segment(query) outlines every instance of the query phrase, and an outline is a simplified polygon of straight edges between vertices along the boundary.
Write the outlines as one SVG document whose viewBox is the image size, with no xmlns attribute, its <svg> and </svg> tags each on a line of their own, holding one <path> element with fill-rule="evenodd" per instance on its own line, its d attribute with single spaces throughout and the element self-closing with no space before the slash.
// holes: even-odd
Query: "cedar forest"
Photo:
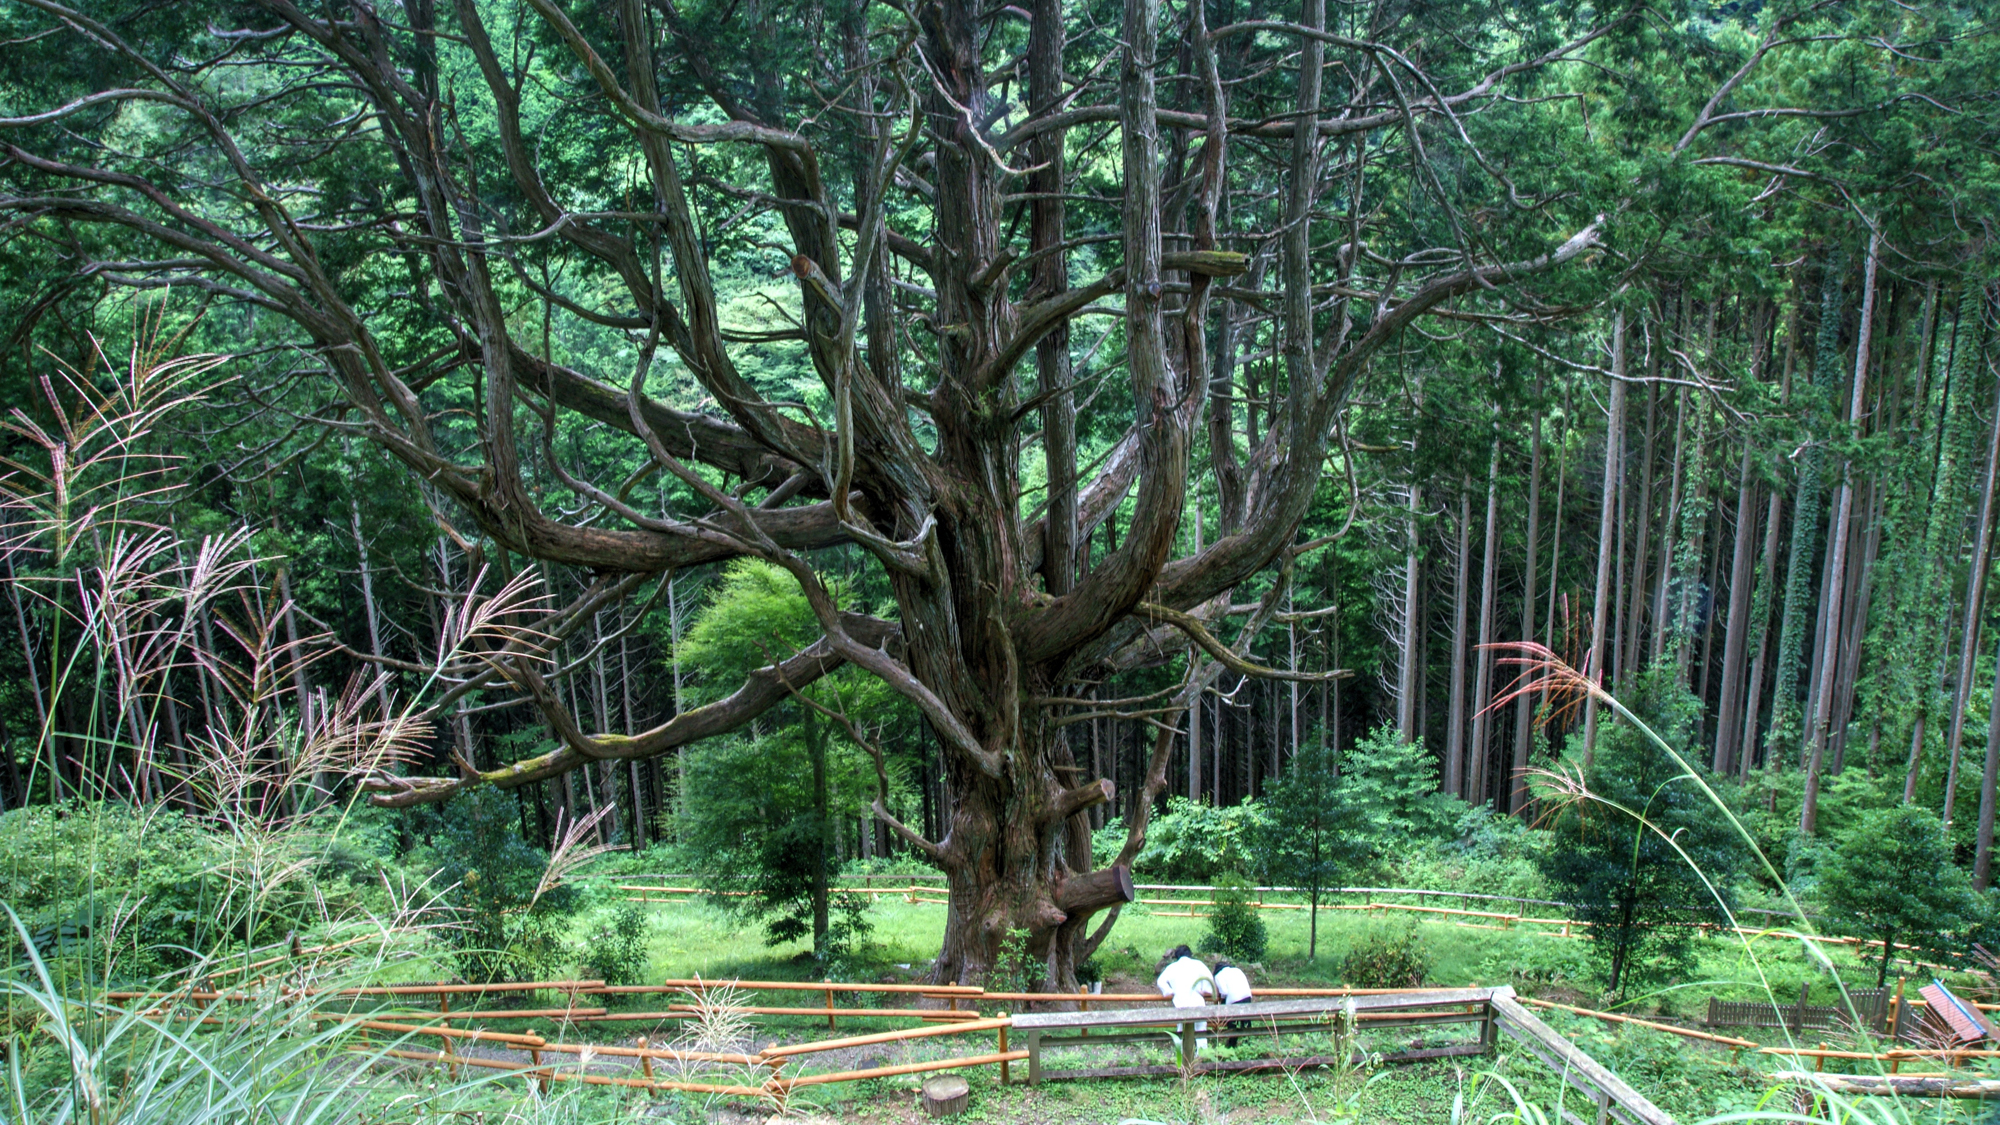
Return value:
<svg viewBox="0 0 2000 1125">
<path fill-rule="evenodd" d="M 1989 941 L 2000 734 L 1994 530 L 2000 462 L 2000 48 L 1989 7 L 1946 0 L 1623 4 L 1473 0 L 402 0 L 5 0 L 0 10 L 0 436 L 6 644 L 0 646 L 0 795 L 18 841 L 115 808 L 169 813 L 205 840 L 347 818 L 388 858 L 473 850 L 438 885 L 466 914 L 525 879 L 484 971 L 536 967 L 524 919 L 558 906 L 561 861 L 615 846 L 697 879 L 828 965 L 868 930 L 842 869 L 938 872 L 947 918 L 924 979 L 1076 991 L 1146 881 L 1284 883 L 1320 892 L 1383 875 L 1413 838 L 1534 851 L 1543 891 L 1628 930 L 1598 979 L 1619 994 L 1658 914 L 1803 896 L 1826 924 L 1962 964 Z M 75 916 L 16 846 L 6 895 L 45 956 L 109 923 Z M 1592 833 L 1610 809 L 1642 809 L 1667 831 L 1608 847 Z M 1742 821 L 1768 866 L 1702 806 L 1697 780 Z M 1885 905 L 1882 883 L 1926 883 Z"/>
</svg>

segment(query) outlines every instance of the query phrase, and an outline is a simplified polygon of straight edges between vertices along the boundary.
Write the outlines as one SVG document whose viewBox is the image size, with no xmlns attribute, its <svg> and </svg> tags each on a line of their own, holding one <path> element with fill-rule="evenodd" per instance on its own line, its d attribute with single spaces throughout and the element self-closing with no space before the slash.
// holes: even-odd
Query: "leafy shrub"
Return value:
<svg viewBox="0 0 2000 1125">
<path fill-rule="evenodd" d="M 330 843 L 315 822 L 278 835 L 234 836 L 204 830 L 197 822 L 170 808 L 137 809 L 119 802 L 76 802 L 58 806 L 36 805 L 0 814 L 0 896 L 20 917 L 39 954 L 59 977 L 75 971 L 92 980 L 136 980 L 188 965 L 203 952 L 221 952 L 246 942 L 259 945 L 317 931 L 330 915 L 379 898 L 378 863 L 366 831 Z"/>
<path fill-rule="evenodd" d="M 647 945 L 647 915 L 637 903 L 621 903 L 589 933 L 580 951 L 579 964 L 586 977 L 603 980 L 612 985 L 645 984 L 650 961 Z"/>
<path fill-rule="evenodd" d="M 510 795 L 490 787 L 482 787 L 427 812 L 421 823 L 432 831 L 428 852 L 417 857 L 448 888 L 447 901 L 457 914 L 457 925 L 447 932 L 460 973 L 472 981 L 535 979 L 560 970 L 570 955 L 566 937 L 573 916 L 582 904 L 575 889 L 569 885 L 541 886 L 549 855 L 523 840 L 518 830 L 518 810 Z"/>
<path fill-rule="evenodd" d="M 1872 810 L 1861 816 L 1857 828 L 1832 847 L 1819 864 L 1819 889 L 1836 929 L 1851 935 L 1884 942 L 1877 987 L 1885 983 L 1894 943 L 1901 942 L 1925 950 L 1941 951 L 1953 943 L 1950 934 L 1977 916 L 1977 904 L 1963 872 L 1952 863 L 1940 818 L 1923 807 L 1911 805 Z"/>
<path fill-rule="evenodd" d="M 1262 803 L 1253 799 L 1238 805 L 1220 808 L 1177 796 L 1169 799 L 1166 812 L 1154 818 L 1148 826 L 1146 844 L 1133 865 L 1150 877 L 1169 882 L 1208 884 L 1229 871 L 1258 870 L 1257 843 L 1268 824 L 1267 811 Z"/>
<path fill-rule="evenodd" d="M 1573 800 L 1554 794 L 1553 840 L 1540 861 L 1556 899 L 1574 904 L 1574 917 L 1591 924 L 1587 937 L 1598 974 L 1614 995 L 1687 977 L 1696 967 L 1691 921 L 1725 923 L 1728 917 L 1717 897 L 1727 899 L 1744 855 L 1738 838 L 1715 806 L 1664 747 L 1630 722 L 1612 722 L 1601 730 L 1593 767 L 1584 776 L 1590 796 Z M 1695 743 L 1702 706 L 1678 683 L 1672 661 L 1662 661 L 1620 686 L 1623 702 L 1686 761 L 1700 762 L 1702 751 Z"/>
<path fill-rule="evenodd" d="M 1219 881 L 1214 895 L 1215 905 L 1211 908 L 1208 932 L 1200 942 L 1201 952 L 1220 953 L 1232 959 L 1248 962 L 1262 961 L 1267 945 L 1267 932 L 1265 924 L 1252 900 L 1251 886 L 1239 876 L 1231 874 Z"/>
<path fill-rule="evenodd" d="M 1432 958 L 1427 946 L 1417 933 L 1413 924 L 1378 930 L 1361 938 L 1350 948 L 1341 965 L 1342 980 L 1348 985 L 1367 988 L 1410 988 L 1420 986 L 1431 970 Z"/>
</svg>

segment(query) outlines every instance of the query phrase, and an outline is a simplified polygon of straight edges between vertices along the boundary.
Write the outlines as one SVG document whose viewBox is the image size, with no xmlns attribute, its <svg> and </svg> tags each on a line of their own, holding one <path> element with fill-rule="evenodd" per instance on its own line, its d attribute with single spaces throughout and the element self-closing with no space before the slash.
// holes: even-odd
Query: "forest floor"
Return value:
<svg viewBox="0 0 2000 1125">
<path fill-rule="evenodd" d="M 1384 1067 L 1372 1070 L 1051 1082 L 1030 1090 L 1017 1063 L 1014 1085 L 1001 1086 L 993 1066 L 965 1072 L 973 1087 L 973 1110 L 962 1120 L 1033 1123 L 1357 1121 L 1467 1121 L 1509 1111 L 1516 1095 L 1553 1118 L 1566 1089 L 1532 1059 L 1502 1056 Z M 1321 917 L 1318 956 L 1308 959 L 1306 922 L 1292 912 L 1269 915 L 1270 949 L 1253 978 L 1267 987 L 1337 984 L 1345 949 L 1386 926 L 1413 931 L 1432 957 L 1429 984 L 1446 987 L 1511 984 L 1524 995 L 1595 1007 L 1606 1003 L 1587 987 L 1587 947 L 1582 940 L 1526 931 L 1477 929 L 1438 921 L 1388 922 L 1344 913 Z M 1611 1024 L 1559 1011 L 1543 1011 L 1544 1019 L 1681 1121 L 1756 1108 L 1773 1088 L 1765 1074 L 1794 1065 L 1789 1058 L 1743 1054 L 1640 1027 Z M 654 904 L 649 978 L 818 979 L 803 946 L 764 946 L 756 929 L 703 903 Z M 1813 1003 L 1831 1003 L 1831 988 L 1796 941 L 1771 937 L 1750 941 L 1713 939 L 1701 942 L 1696 975 L 1618 1008 L 1630 1014 L 1696 1023 L 1708 999 L 1774 995 L 1795 1002 L 1802 982 L 1817 982 Z M 885 897 L 868 912 L 874 927 L 866 970 L 847 979 L 917 980 L 941 937 L 944 909 Z M 1147 991 L 1153 961 L 1164 948 L 1200 939 L 1203 921 L 1129 907 L 1098 959 L 1107 972 L 1105 991 Z M 790 1106 L 794 1117 L 885 1124 L 922 1120 L 916 1093 L 922 1075 L 808 1088 Z M 802 1072 L 825 1072 L 948 1058 L 967 1049 L 947 1038 L 853 1048 L 817 1055 Z M 654 1120 L 700 1120 L 722 1125 L 769 1120 L 770 1109 L 727 1099 L 670 1099 L 631 1110 Z M 755 1046 L 887 1030 L 889 1022 L 843 1017 L 833 1033 L 817 1018 L 759 1017 Z M 655 1046 L 673 1043 L 678 1026 L 618 1024 L 523 1029 L 629 1045 L 645 1034 Z M 1873 986 L 1877 969 L 1836 948 L 1832 959 L 1850 986 Z M 1926 1120 L 1974 1120 L 1981 1112 L 1972 1104 L 1926 1107 Z M 1731 1033 L 1776 1045 L 1784 1035 L 1771 1029 L 1736 1029 Z M 1833 1034 L 1814 1032 L 1812 1045 L 1857 1046 Z M 599 1056 L 590 1069 L 612 1073 L 624 1063 Z M 714 1072 L 702 1081 L 740 1081 L 742 1076 Z M 977 1050 L 992 1050 L 993 1042 L 981 1035 Z"/>
</svg>

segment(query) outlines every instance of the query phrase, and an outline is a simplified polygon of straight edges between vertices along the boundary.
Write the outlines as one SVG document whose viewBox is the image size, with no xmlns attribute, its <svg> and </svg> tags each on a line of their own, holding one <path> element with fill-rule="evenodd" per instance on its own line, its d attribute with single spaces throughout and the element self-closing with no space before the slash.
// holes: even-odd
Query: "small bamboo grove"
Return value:
<svg viewBox="0 0 2000 1125">
<path fill-rule="evenodd" d="M 1691 966 L 1644 944 L 1695 909 L 1732 934 L 1748 896 L 1802 919 L 1801 894 L 1857 941 L 1963 966 L 1988 933 L 2000 741 L 1991 573 L 2000 467 L 2000 266 L 1994 234 L 1999 53 L 1985 5 L 1798 2 L 1751 6 L 1194 0 L 517 2 L 169 5 L 18 0 L 0 9 L 0 584 L 0 782 L 17 947 L 100 989 L 370 912 L 406 912 L 468 979 L 555 976 L 636 932 L 575 935 L 578 870 L 614 849 L 654 850 L 826 965 L 862 943 L 866 905 L 840 890 L 846 864 L 936 871 L 948 912 L 930 983 L 1074 993 L 1162 856 L 1164 829 L 1287 808 L 1197 874 L 1340 887 L 1439 841 L 1544 832 L 1537 876 L 1595 901 L 1611 994 Z M 1595 829 L 1625 824 L 1646 874 L 1619 881 Z"/>
</svg>

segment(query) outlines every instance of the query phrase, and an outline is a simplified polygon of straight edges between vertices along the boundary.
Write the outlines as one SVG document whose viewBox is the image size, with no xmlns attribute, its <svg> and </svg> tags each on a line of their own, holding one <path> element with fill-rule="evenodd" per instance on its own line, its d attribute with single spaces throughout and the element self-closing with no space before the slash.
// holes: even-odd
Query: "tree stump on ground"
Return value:
<svg viewBox="0 0 2000 1125">
<path fill-rule="evenodd" d="M 959 1115 L 965 1111 L 969 1102 L 969 1084 L 965 1078 L 955 1075 L 945 1075 L 926 1080 L 922 1087 L 922 1106 L 930 1117 L 939 1118 Z"/>
</svg>

